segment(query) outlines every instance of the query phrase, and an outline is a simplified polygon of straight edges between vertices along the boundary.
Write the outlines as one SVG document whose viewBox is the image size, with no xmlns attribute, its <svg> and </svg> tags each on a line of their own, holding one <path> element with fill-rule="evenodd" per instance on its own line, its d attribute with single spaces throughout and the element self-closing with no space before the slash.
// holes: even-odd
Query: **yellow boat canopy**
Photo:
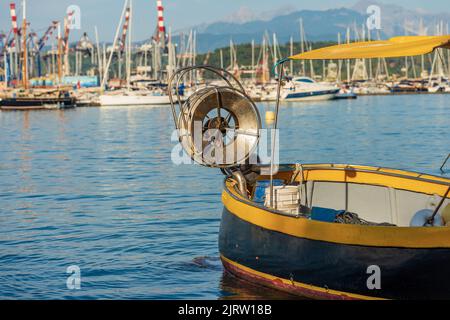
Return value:
<svg viewBox="0 0 450 320">
<path fill-rule="evenodd" d="M 338 45 L 314 50 L 289 57 L 292 60 L 331 60 L 348 59 L 381 58 L 390 58 L 422 55 L 430 53 L 439 48 L 445 48 L 450 49 L 450 35 L 444 36 L 405 36 L 397 37 L 382 41 L 357 42 L 348 44 Z"/>
</svg>

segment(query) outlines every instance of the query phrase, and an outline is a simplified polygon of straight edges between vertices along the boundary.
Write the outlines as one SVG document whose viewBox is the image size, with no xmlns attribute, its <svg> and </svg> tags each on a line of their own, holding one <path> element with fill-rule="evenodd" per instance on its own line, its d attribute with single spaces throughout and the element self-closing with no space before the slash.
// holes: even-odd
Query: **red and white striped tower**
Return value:
<svg viewBox="0 0 450 320">
<path fill-rule="evenodd" d="M 14 2 L 10 2 L 10 12 L 12 24 L 13 38 L 13 39 L 10 44 L 10 48 L 14 48 L 14 54 L 12 63 L 12 72 L 13 76 L 17 78 L 19 73 L 19 56 L 18 56 L 20 49 L 19 31 L 16 12 L 16 6 Z"/>
<path fill-rule="evenodd" d="M 13 31 L 15 35 L 18 35 L 18 26 L 17 22 L 16 7 L 15 3 L 11 3 L 10 5 L 10 9 L 12 25 Z"/>
<path fill-rule="evenodd" d="M 12 26 L 12 28 L 14 36 L 14 40 L 11 44 L 11 47 L 15 47 L 18 42 L 19 31 L 18 24 L 17 20 L 16 7 L 15 3 L 10 3 L 10 11 Z"/>
<path fill-rule="evenodd" d="M 130 19 L 130 7 L 128 7 L 125 14 L 125 21 L 123 26 L 121 42 L 120 47 L 120 51 L 123 51 L 125 47 L 128 31 Z"/>
<path fill-rule="evenodd" d="M 158 31 L 158 39 L 161 45 L 161 47 L 165 48 L 166 44 L 165 41 L 166 35 L 166 31 L 164 19 L 164 8 L 162 2 L 162 0 L 157 0 L 158 20 L 158 27 L 157 25 Z"/>
</svg>

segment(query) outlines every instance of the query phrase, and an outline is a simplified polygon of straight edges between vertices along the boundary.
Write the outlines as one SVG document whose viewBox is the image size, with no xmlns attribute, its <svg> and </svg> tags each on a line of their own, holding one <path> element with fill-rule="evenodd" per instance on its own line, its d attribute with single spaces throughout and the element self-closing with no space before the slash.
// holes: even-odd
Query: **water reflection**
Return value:
<svg viewBox="0 0 450 320">
<path fill-rule="evenodd" d="M 251 283 L 237 278 L 227 272 L 223 272 L 223 274 L 220 283 L 221 293 L 222 295 L 221 300 L 243 300 L 241 299 L 250 300 L 299 300 L 303 298 L 292 295 L 268 288 L 257 286 Z"/>
</svg>

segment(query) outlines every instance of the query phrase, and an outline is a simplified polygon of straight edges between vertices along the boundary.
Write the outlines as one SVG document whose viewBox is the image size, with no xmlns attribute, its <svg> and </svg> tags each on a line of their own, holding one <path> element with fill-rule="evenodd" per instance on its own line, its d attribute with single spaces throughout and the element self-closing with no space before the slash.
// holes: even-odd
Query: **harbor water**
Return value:
<svg viewBox="0 0 450 320">
<path fill-rule="evenodd" d="M 100 108 L 81 108 L 65 111 L 0 112 L 0 299 L 180 299 L 291 298 L 275 291 L 261 289 L 224 274 L 219 258 L 217 244 L 221 213 L 221 193 L 223 177 L 219 171 L 192 165 L 176 166 L 171 162 L 173 121 L 169 107 L 104 107 Z M 439 167 L 450 150 L 450 108 L 447 95 L 363 96 L 357 100 L 283 104 L 280 116 L 280 157 L 283 163 L 343 163 L 385 166 L 440 175 Z M 71 265 L 79 268 L 81 279 L 80 290 L 67 287 L 68 269 Z M 261 111 L 269 110 L 273 104 L 260 104 Z"/>
</svg>

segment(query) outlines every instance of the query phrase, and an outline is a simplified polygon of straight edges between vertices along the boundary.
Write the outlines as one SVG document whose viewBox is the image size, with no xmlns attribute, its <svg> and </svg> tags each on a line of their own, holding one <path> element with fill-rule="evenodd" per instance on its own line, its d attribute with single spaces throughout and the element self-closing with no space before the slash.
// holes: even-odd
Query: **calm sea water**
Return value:
<svg viewBox="0 0 450 320">
<path fill-rule="evenodd" d="M 223 274 L 217 247 L 221 210 L 220 196 L 223 177 L 217 170 L 193 166 L 174 166 L 170 157 L 174 144 L 170 140 L 173 126 L 169 108 L 119 107 L 115 108 L 81 108 L 70 111 L 0 112 L 0 299 L 198 299 L 269 298 L 288 298 L 272 290 L 262 290 Z M 327 162 L 377 165 L 439 174 L 439 166 L 450 151 L 450 95 L 419 95 L 415 96 L 362 97 L 355 101 L 337 101 L 309 104 L 285 104 L 281 112 L 281 160 L 286 163 L 308 163 Z M 73 291 L 66 287 L 67 266 L 78 265 L 81 271 L 81 289 Z M 270 109 L 271 104 L 260 104 L 262 110 Z"/>
</svg>

